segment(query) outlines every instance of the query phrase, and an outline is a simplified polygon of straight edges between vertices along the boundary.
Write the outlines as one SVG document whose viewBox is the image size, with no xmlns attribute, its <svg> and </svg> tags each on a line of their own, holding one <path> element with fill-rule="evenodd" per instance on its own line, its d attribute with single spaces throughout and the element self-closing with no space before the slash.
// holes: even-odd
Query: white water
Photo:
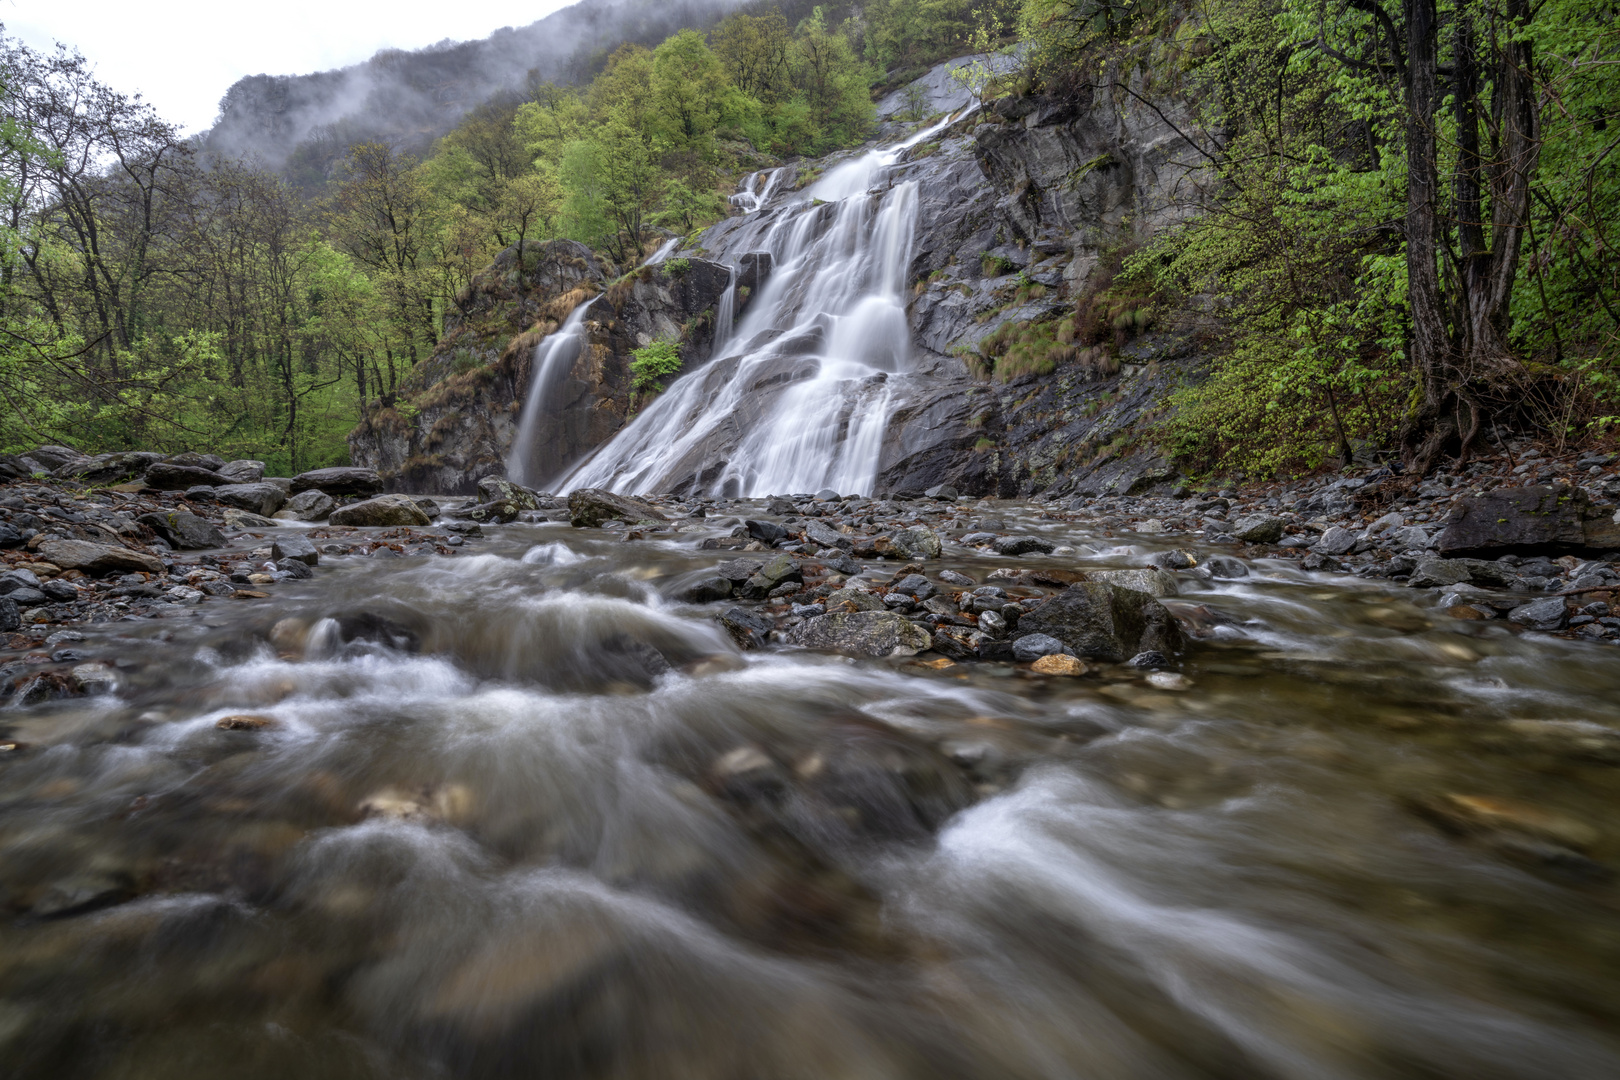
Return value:
<svg viewBox="0 0 1620 1080">
<path fill-rule="evenodd" d="M 537 443 L 542 421 L 556 410 L 556 403 L 552 400 L 579 354 L 585 338 L 583 323 L 589 300 L 576 306 L 559 329 L 536 345 L 531 363 L 528 392 L 507 464 L 507 475 L 519 484 L 534 487 L 550 479 L 538 462 Z"/>
<path fill-rule="evenodd" d="M 744 252 L 765 251 L 773 256 L 775 270 L 729 334 L 730 308 L 717 313 L 715 360 L 685 376 L 564 480 L 561 491 L 600 486 L 622 493 L 668 491 L 687 486 L 716 494 L 751 496 L 835 488 L 842 493 L 869 493 L 876 483 L 882 439 L 893 402 L 888 376 L 907 370 L 912 356 L 904 292 L 917 212 L 916 183 L 893 183 L 889 174 L 903 152 L 957 119 L 952 116 L 894 146 L 871 151 L 834 168 L 808 189 L 767 207 L 777 174 L 745 178 L 737 205 L 752 209 L 748 222 L 725 239 L 730 262 Z"/>
</svg>

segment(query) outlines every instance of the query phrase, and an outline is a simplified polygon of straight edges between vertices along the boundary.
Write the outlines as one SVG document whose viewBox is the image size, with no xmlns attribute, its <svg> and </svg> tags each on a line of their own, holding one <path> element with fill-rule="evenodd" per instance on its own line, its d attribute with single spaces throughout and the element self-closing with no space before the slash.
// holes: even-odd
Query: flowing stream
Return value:
<svg viewBox="0 0 1620 1080">
<path fill-rule="evenodd" d="M 560 490 L 599 487 L 623 493 L 691 490 L 735 497 L 832 488 L 844 494 L 872 491 L 892 400 L 888 376 L 908 369 L 912 355 L 904 292 L 917 211 L 915 182 L 891 183 L 888 174 L 904 152 L 961 118 L 953 115 L 891 147 L 871 150 L 837 166 L 802 191 L 776 194 L 781 170 L 748 176 L 734 202 L 747 213 L 747 222 L 723 237 L 723 249 L 710 254 L 734 267 L 743 253 L 769 252 L 775 269 L 733 321 L 729 304 L 719 314 L 713 360 L 678 380 L 632 422 L 569 474 Z"/>
<path fill-rule="evenodd" d="M 578 304 L 558 329 L 541 340 L 534 349 L 526 398 L 507 463 L 507 474 L 520 485 L 539 486 L 551 480 L 565 464 L 542 436 L 548 420 L 554 418 L 561 405 L 560 392 L 571 367 L 580 355 L 586 336 L 583 324 L 590 302 Z"/>
<path fill-rule="evenodd" d="M 726 526 L 699 518 L 662 538 L 626 542 L 623 531 L 513 524 L 451 558 L 332 558 L 269 601 L 221 601 L 182 618 L 88 625 L 74 652 L 118 665 L 112 694 L 0 710 L 0 1059 L 6 1077 L 209 1078 L 912 1078 L 1606 1080 L 1620 1074 L 1620 926 L 1610 868 L 1620 862 L 1619 671 L 1610 649 L 1444 619 L 1389 582 L 1311 578 L 1278 561 L 1235 583 L 1184 579 L 1172 605 L 1207 628 L 1175 678 L 1111 667 L 1075 680 L 997 664 L 932 667 L 781 651 L 738 653 L 707 609 L 665 601 L 669 588 L 728 555 L 695 546 Z M 1076 547 L 1078 557 L 1026 556 L 1019 566 L 1143 566 L 1151 550 L 1003 503 L 991 509 L 1012 527 Z M 1524 826 L 1513 840 L 1443 833 L 1411 806 L 1435 797 L 1466 798 Z M 983 577 L 1004 561 L 948 544 L 941 568 Z"/>
</svg>

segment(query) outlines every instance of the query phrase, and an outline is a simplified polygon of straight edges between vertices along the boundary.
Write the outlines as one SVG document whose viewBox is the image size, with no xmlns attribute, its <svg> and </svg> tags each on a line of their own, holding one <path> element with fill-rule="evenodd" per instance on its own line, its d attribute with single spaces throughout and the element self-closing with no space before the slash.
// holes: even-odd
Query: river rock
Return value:
<svg viewBox="0 0 1620 1080">
<path fill-rule="evenodd" d="M 225 527 L 245 530 L 274 528 L 278 526 L 278 522 L 270 518 L 234 507 L 227 507 L 223 512 L 222 517 Z"/>
<path fill-rule="evenodd" d="M 675 600 L 690 603 L 706 603 L 729 598 L 732 594 L 734 586 L 732 581 L 717 573 L 709 573 L 687 582 L 675 589 L 671 595 Z"/>
<path fill-rule="evenodd" d="M 1520 488 L 1504 488 L 1460 500 L 1449 515 L 1436 544 L 1443 555 L 1472 554 L 1496 556 L 1505 553 L 1620 547 L 1620 527 L 1613 522 L 1614 508 L 1593 505 L 1580 489 L 1554 485 L 1539 485 Z"/>
<path fill-rule="evenodd" d="M 1082 582 L 1071 586 L 1019 620 L 1019 631 L 1053 636 L 1083 658 L 1120 662 L 1143 651 L 1179 652 L 1184 642 L 1180 629 L 1168 610 L 1146 593 L 1101 582 Z"/>
<path fill-rule="evenodd" d="M 1408 580 L 1408 587 L 1417 588 L 1443 587 L 1470 581 L 1472 577 L 1472 572 L 1466 561 L 1437 558 L 1427 558 L 1419 561 Z"/>
<path fill-rule="evenodd" d="M 1063 653 L 1065 649 L 1064 644 L 1056 638 L 1044 633 L 1026 633 L 1014 640 L 1011 644 L 1014 658 L 1021 662 L 1032 662 L 1048 655 Z"/>
<path fill-rule="evenodd" d="M 1328 556 L 1336 556 L 1350 553 L 1355 547 L 1359 538 L 1357 533 L 1351 529 L 1335 526 L 1326 530 L 1312 548 L 1313 552 Z"/>
<path fill-rule="evenodd" d="M 1559 597 L 1546 597 L 1514 608 L 1507 616 L 1510 621 L 1523 626 L 1527 629 L 1541 631 L 1555 631 L 1563 628 L 1567 620 L 1568 616 L 1564 600 Z"/>
<path fill-rule="evenodd" d="M 253 483 L 224 485 L 215 488 L 214 497 L 219 503 L 265 517 L 269 517 L 281 508 L 287 500 L 287 496 L 281 487 L 267 480 Z"/>
<path fill-rule="evenodd" d="M 879 657 L 914 655 L 934 645 L 933 638 L 926 630 L 900 615 L 884 611 L 862 611 L 822 615 L 808 619 L 788 632 L 789 642 L 802 647 L 834 651 L 856 656 Z"/>
<path fill-rule="evenodd" d="M 1157 567 L 1129 569 L 1097 571 L 1089 572 L 1092 579 L 1145 593 L 1154 597 L 1176 596 L 1179 592 L 1175 576 Z"/>
<path fill-rule="evenodd" d="M 1087 667 L 1082 661 L 1070 655 L 1059 653 L 1043 655 L 1032 663 L 1032 670 L 1040 674 L 1062 676 L 1081 676 L 1087 673 Z"/>
<path fill-rule="evenodd" d="M 16 631 L 20 626 L 20 612 L 18 604 L 8 597 L 0 596 L 0 632 Z"/>
<path fill-rule="evenodd" d="M 1232 528 L 1232 534 L 1239 540 L 1252 544 L 1273 544 L 1280 540 L 1284 531 L 1285 523 L 1282 518 L 1268 515 L 1251 515 L 1237 519 Z"/>
<path fill-rule="evenodd" d="M 295 560 L 313 567 L 319 563 L 319 555 L 312 541 L 300 531 L 278 535 L 272 542 L 272 559 L 279 563 L 285 560 Z"/>
<path fill-rule="evenodd" d="M 944 655 L 959 660 L 997 658 L 1010 651 L 1007 643 L 996 641 L 980 630 L 952 625 L 940 625 L 935 630 L 932 637 L 933 648 Z"/>
<path fill-rule="evenodd" d="M 991 541 L 992 549 L 998 554 L 1005 556 L 1017 556 L 1030 553 L 1050 554 L 1057 546 L 1042 538 L 1025 535 L 999 537 Z"/>
<path fill-rule="evenodd" d="M 741 607 L 732 607 L 719 614 L 718 620 L 738 646 L 745 650 L 762 648 L 768 640 L 767 636 L 773 628 L 774 624 L 770 619 L 757 612 Z"/>
<path fill-rule="evenodd" d="M 416 526 L 427 526 L 432 521 L 410 496 L 402 494 L 389 494 L 339 508 L 331 513 L 328 521 L 335 526 L 381 527 Z"/>
<path fill-rule="evenodd" d="M 292 496 L 286 503 L 283 508 L 275 513 L 274 518 L 312 522 L 326 519 L 338 504 L 333 497 L 319 490 L 310 489 Z"/>
<path fill-rule="evenodd" d="M 163 490 L 183 490 L 198 485 L 216 486 L 230 484 L 229 480 L 217 472 L 196 466 L 163 462 L 152 463 L 146 470 L 143 479 L 147 487 Z"/>
<path fill-rule="evenodd" d="M 163 460 L 164 455 L 153 452 L 133 451 L 97 455 L 89 458 L 81 458 L 61 466 L 54 474 L 57 478 L 77 480 L 88 485 L 107 485 L 137 478 L 156 462 Z"/>
<path fill-rule="evenodd" d="M 1250 572 L 1246 563 L 1239 559 L 1231 556 L 1217 555 L 1207 559 L 1204 564 L 1204 568 L 1210 571 L 1212 577 L 1217 579 L 1234 580 L 1248 577 Z"/>
<path fill-rule="evenodd" d="M 824 601 L 827 613 L 832 614 L 862 611 L 880 611 L 885 610 L 882 600 L 871 593 L 851 588 L 835 589 Z"/>
<path fill-rule="evenodd" d="M 604 521 L 615 519 L 631 522 L 646 520 L 663 521 L 667 518 L 659 510 L 643 500 L 615 494 L 601 489 L 582 489 L 568 494 L 568 506 L 571 524 L 577 527 L 600 527 Z"/>
<path fill-rule="evenodd" d="M 155 556 L 123 548 L 76 540 L 51 540 L 40 545 L 39 553 L 45 560 L 65 570 L 75 569 L 92 576 L 115 572 L 134 572 L 161 573 L 165 570 L 162 561 Z"/>
<path fill-rule="evenodd" d="M 920 525 L 896 531 L 891 537 L 889 543 L 889 553 L 903 556 L 909 559 L 934 559 L 940 556 L 942 548 L 938 535 L 931 529 Z"/>
<path fill-rule="evenodd" d="M 366 496 L 381 492 L 383 485 L 379 475 L 374 469 L 354 467 L 332 467 L 306 471 L 291 480 L 291 493 L 295 494 L 308 490 L 318 490 L 335 497 Z"/>
<path fill-rule="evenodd" d="M 164 513 L 156 512 L 142 515 L 136 520 L 150 528 L 161 537 L 173 548 L 179 550 L 197 550 L 222 547 L 228 542 L 221 532 L 207 520 L 185 511 L 173 511 Z"/>
<path fill-rule="evenodd" d="M 477 482 L 479 502 L 506 500 L 514 504 L 521 511 L 532 511 L 540 509 L 540 504 L 534 493 L 528 489 L 503 478 L 492 476 L 486 476 Z"/>
<path fill-rule="evenodd" d="M 258 482 L 264 479 L 265 465 L 263 461 L 240 459 L 226 463 L 215 471 L 231 483 L 241 484 Z"/>
<path fill-rule="evenodd" d="M 851 538 L 825 523 L 815 519 L 810 519 L 805 524 L 802 535 L 806 541 L 813 542 L 822 547 L 834 547 L 846 551 L 852 549 L 853 545 Z"/>
<path fill-rule="evenodd" d="M 7 549 L 19 547 L 26 542 L 22 533 L 9 524 L 0 523 L 0 549 Z"/>
<path fill-rule="evenodd" d="M 786 539 L 789 534 L 787 529 L 781 525 L 774 522 L 750 519 L 744 522 L 745 527 L 750 535 L 766 544 L 774 545 Z"/>
<path fill-rule="evenodd" d="M 746 598 L 763 598 L 780 585 L 790 582 L 802 582 L 803 578 L 800 563 L 786 554 L 781 554 L 763 563 L 758 570 L 743 583 L 740 592 Z"/>
</svg>

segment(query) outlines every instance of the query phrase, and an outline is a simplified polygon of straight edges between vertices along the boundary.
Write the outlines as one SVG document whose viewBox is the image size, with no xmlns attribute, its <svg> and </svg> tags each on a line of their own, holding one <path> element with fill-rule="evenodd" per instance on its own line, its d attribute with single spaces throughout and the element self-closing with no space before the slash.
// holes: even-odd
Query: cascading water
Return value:
<svg viewBox="0 0 1620 1080">
<path fill-rule="evenodd" d="M 625 493 L 689 489 L 745 496 L 835 488 L 844 493 L 872 491 L 892 402 L 888 376 L 907 370 L 912 352 L 903 293 L 918 205 L 915 182 L 891 183 L 889 173 L 903 152 L 959 118 L 952 116 L 894 146 L 865 153 L 833 169 L 808 189 L 765 207 L 777 179 L 753 174 L 743 184 L 750 220 L 726 239 L 729 252 L 769 252 L 775 269 L 729 334 L 722 331 L 730 311 L 717 312 L 716 360 L 679 380 L 639 417 L 567 476 L 562 491 L 598 486 Z"/>
<path fill-rule="evenodd" d="M 542 437 L 546 424 L 556 413 L 554 398 L 574 362 L 578 357 L 585 338 L 583 323 L 589 302 L 578 304 L 559 329 L 536 345 L 531 363 L 528 391 L 508 460 L 507 475 L 520 484 L 534 486 L 545 482 L 558 473 L 566 463 L 555 459 L 555 452 L 548 450 L 549 441 Z"/>
</svg>

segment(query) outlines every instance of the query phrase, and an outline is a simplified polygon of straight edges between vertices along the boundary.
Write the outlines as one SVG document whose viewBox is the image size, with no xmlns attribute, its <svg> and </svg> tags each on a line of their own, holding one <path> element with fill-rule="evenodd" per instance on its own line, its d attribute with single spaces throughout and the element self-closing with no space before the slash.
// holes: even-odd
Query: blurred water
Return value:
<svg viewBox="0 0 1620 1080">
<path fill-rule="evenodd" d="M 444 559 L 332 559 L 266 607 L 222 602 L 191 618 L 88 627 L 82 653 L 122 664 L 117 694 L 0 711 L 0 735 L 23 745 L 0 761 L 0 1073 L 20 1077 L 564 1077 L 1605 1078 L 1620 1075 L 1615 887 L 1603 871 L 1620 859 L 1619 768 L 1579 733 L 1612 732 L 1620 674 L 1612 647 L 1539 639 L 1443 618 L 1388 584 L 1307 579 L 1280 563 L 1234 583 L 1183 581 L 1173 605 L 1202 627 L 1176 691 L 1126 669 L 1048 680 L 998 664 L 945 668 L 784 652 L 738 654 L 709 611 L 665 600 L 666 586 L 723 555 L 670 541 L 626 543 L 610 532 L 514 526 L 475 555 Z M 1541 835 L 1580 846 L 1579 861 L 1545 858 L 1548 849 L 1443 833 L 1409 806 L 1446 792 L 1540 808 Z M 1005 507 L 999 516 L 1080 548 L 1078 557 L 1019 560 L 1019 565 L 1142 566 L 1149 551 Z M 942 564 L 983 576 L 997 562 L 951 548 Z"/>
</svg>

